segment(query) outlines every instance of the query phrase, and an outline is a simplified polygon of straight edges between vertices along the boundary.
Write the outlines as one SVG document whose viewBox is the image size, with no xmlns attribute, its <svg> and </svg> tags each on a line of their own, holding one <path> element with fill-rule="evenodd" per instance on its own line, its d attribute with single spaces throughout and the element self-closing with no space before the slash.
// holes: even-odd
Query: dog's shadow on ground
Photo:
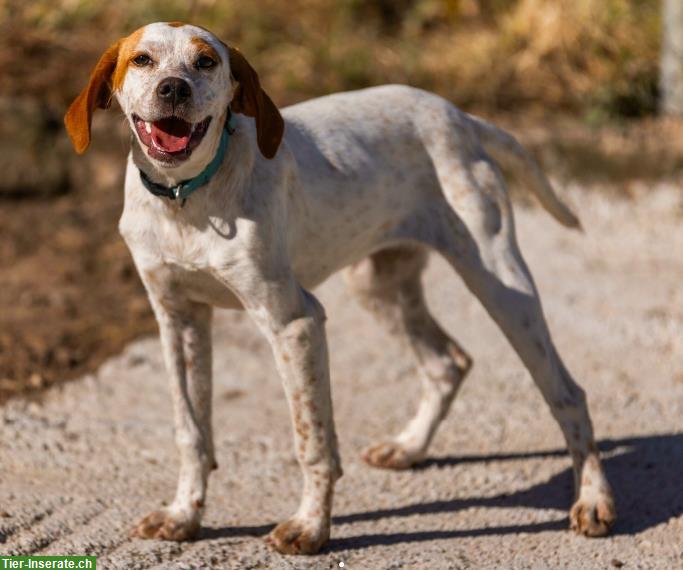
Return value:
<svg viewBox="0 0 683 570">
<path fill-rule="evenodd" d="M 619 519 L 613 531 L 616 535 L 629 535 L 638 533 L 683 514 L 683 433 L 646 436 L 603 441 L 598 445 L 604 456 L 603 463 L 616 497 Z M 333 517 L 333 525 L 349 524 L 390 518 L 441 513 L 454 513 L 472 507 L 484 508 L 489 507 L 498 508 L 521 507 L 568 511 L 573 497 L 573 478 L 569 467 L 546 481 L 521 491 L 489 497 L 478 497 L 412 504 L 394 508 L 348 514 Z M 464 537 L 539 532 L 568 528 L 568 519 L 522 525 L 511 525 L 464 530 L 426 531 L 386 534 L 366 534 L 331 540 L 323 552 L 366 548 L 372 546 Z M 493 462 L 567 456 L 565 449 L 534 452 L 491 455 L 454 456 L 431 459 L 415 467 L 416 470 L 432 468 L 445 469 L 465 463 Z M 204 539 L 266 534 L 273 525 L 259 527 L 239 528 L 204 528 L 199 538 Z"/>
</svg>

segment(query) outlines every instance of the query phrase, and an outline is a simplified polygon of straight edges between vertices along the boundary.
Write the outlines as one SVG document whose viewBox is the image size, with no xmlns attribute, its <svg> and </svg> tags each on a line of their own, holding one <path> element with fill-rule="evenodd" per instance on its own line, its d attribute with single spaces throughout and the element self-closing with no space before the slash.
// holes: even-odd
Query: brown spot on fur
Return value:
<svg viewBox="0 0 683 570">
<path fill-rule="evenodd" d="M 575 422 L 572 422 L 572 438 L 577 442 L 581 440 L 581 432 L 579 424 Z"/>
<path fill-rule="evenodd" d="M 190 39 L 190 43 L 196 47 L 198 55 L 204 55 L 211 58 L 217 62 L 221 62 L 221 59 L 218 53 L 215 49 L 209 42 L 202 38 L 196 36 Z"/>
<path fill-rule="evenodd" d="M 198 499 L 193 502 L 193 505 L 196 510 L 200 510 L 203 506 L 203 501 L 202 501 Z"/>
<path fill-rule="evenodd" d="M 297 430 L 296 430 L 298 434 L 305 443 L 308 439 L 308 433 L 299 427 L 297 427 Z"/>
<path fill-rule="evenodd" d="M 166 25 L 168 25 L 170 27 L 176 28 L 185 26 L 186 25 L 184 22 L 176 21 L 170 21 L 172 22 L 167 22 Z"/>
</svg>

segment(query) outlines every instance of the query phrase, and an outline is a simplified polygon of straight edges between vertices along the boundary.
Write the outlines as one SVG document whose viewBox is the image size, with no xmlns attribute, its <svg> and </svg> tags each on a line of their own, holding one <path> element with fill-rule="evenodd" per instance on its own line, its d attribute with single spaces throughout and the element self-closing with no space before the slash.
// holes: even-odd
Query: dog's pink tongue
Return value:
<svg viewBox="0 0 683 570">
<path fill-rule="evenodd" d="M 158 147 L 167 152 L 178 152 L 182 151 L 188 146 L 191 133 L 191 124 L 178 118 L 170 117 L 152 123 L 151 131 L 151 135 L 154 142 Z"/>
</svg>

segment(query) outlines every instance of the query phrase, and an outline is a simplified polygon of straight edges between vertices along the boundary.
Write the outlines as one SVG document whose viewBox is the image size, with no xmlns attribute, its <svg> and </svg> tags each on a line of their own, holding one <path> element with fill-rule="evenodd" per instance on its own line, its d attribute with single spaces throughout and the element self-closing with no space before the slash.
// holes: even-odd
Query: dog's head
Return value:
<svg viewBox="0 0 683 570">
<path fill-rule="evenodd" d="M 177 23 L 154 23 L 146 26 L 119 40 L 106 50 L 92 72 L 88 84 L 73 102 L 65 115 L 65 126 L 76 150 L 80 155 L 89 147 L 92 115 L 96 108 L 109 108 L 112 96 L 116 97 L 130 124 L 136 138 L 151 160 L 160 167 L 175 167 L 188 161 L 202 149 L 214 147 L 224 126 L 229 106 L 233 113 L 241 113 L 255 119 L 258 146 L 265 157 L 273 158 L 282 138 L 284 123 L 276 107 L 262 88 L 257 74 L 245 58 L 237 49 L 229 47 L 203 28 Z"/>
</svg>

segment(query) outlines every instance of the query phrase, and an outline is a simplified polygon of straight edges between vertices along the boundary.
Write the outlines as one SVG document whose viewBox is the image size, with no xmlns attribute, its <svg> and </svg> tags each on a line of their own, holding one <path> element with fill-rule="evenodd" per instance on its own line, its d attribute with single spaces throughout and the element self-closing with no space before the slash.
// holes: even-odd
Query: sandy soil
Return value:
<svg viewBox="0 0 683 570">
<path fill-rule="evenodd" d="M 317 291 L 327 310 L 336 416 L 345 473 L 338 486 L 332 539 L 322 554 L 312 558 L 285 558 L 269 550 L 259 537 L 296 507 L 301 480 L 293 455 L 290 425 L 285 403 L 267 346 L 243 314 L 219 313 L 215 329 L 215 429 L 219 469 L 212 478 L 204 526 L 198 541 L 182 544 L 130 540 L 127 533 L 136 519 L 172 497 L 177 466 L 169 401 L 156 338 L 138 340 L 87 378 L 50 389 L 41 403 L 13 399 L 0 410 L 0 554 L 94 554 L 101 568 L 340 568 L 477 568 L 683 568 L 683 255 L 683 195 L 677 188 L 640 189 L 632 200 L 571 191 L 570 198 L 583 218 L 586 234 L 566 232 L 541 211 L 517 209 L 521 246 L 540 286 L 549 323 L 565 360 L 588 392 L 595 425 L 621 516 L 612 537 L 596 541 L 575 536 L 567 530 L 572 478 L 560 434 L 533 383 L 492 322 L 446 266 L 434 258 L 426 278 L 430 302 L 440 319 L 475 357 L 475 367 L 436 438 L 429 461 L 413 471 L 396 473 L 369 469 L 359 460 L 358 450 L 375 439 L 398 429 L 416 404 L 419 385 L 405 350 L 392 342 L 348 297 L 337 277 Z"/>
</svg>

